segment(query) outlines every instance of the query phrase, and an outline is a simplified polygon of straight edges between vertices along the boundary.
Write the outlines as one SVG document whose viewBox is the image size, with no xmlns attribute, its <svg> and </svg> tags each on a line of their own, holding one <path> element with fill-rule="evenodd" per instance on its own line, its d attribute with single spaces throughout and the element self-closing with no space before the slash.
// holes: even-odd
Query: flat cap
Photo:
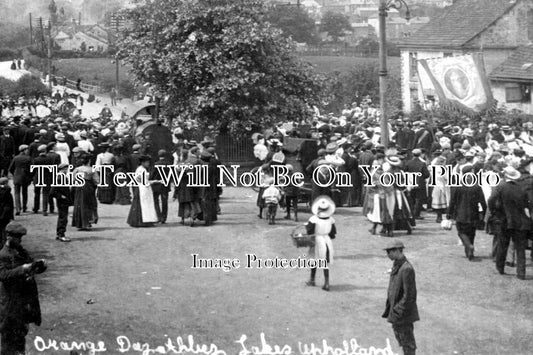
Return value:
<svg viewBox="0 0 533 355">
<path fill-rule="evenodd" d="M 42 144 L 38 146 L 37 151 L 41 152 L 45 152 L 47 147 L 45 144 Z"/>
<path fill-rule="evenodd" d="M 401 249 L 404 249 L 405 247 L 403 243 L 399 240 L 392 240 L 394 241 L 390 241 L 383 250 Z"/>
<path fill-rule="evenodd" d="M 16 235 L 23 235 L 27 234 L 27 232 L 26 228 L 22 226 L 22 224 L 15 222 L 11 222 L 6 226 L 5 230 L 7 234 Z"/>
<path fill-rule="evenodd" d="M 137 150 L 141 149 L 141 145 L 139 144 L 135 144 L 132 146 L 132 150 Z"/>
<path fill-rule="evenodd" d="M 0 185 L 7 185 L 9 180 L 8 179 L 7 177 L 1 177 L 0 180 Z"/>
<path fill-rule="evenodd" d="M 23 144 L 19 146 L 19 151 L 21 152 L 29 148 L 28 145 L 24 144 Z"/>
</svg>

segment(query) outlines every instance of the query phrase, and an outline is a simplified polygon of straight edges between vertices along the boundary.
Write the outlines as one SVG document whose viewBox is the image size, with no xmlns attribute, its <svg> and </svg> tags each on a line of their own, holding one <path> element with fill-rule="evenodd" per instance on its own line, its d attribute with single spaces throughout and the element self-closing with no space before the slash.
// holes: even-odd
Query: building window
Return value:
<svg viewBox="0 0 533 355">
<path fill-rule="evenodd" d="M 443 55 L 444 58 L 449 57 L 453 57 L 453 52 L 444 52 Z"/>
<path fill-rule="evenodd" d="M 531 85 L 524 84 L 520 84 L 516 83 L 517 84 L 507 84 L 505 88 L 506 96 L 506 103 L 522 103 L 531 101 Z"/>
</svg>

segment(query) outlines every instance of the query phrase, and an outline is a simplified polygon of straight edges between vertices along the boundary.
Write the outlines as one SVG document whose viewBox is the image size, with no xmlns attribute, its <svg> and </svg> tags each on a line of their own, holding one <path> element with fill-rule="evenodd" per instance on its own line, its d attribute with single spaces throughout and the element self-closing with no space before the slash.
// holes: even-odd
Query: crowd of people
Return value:
<svg viewBox="0 0 533 355">
<path fill-rule="evenodd" d="M 5 241 L 5 227 L 13 218 L 29 211 L 46 215 L 58 211 L 57 240 L 65 242 L 71 241 L 66 235 L 69 212 L 69 206 L 73 206 L 71 225 L 81 230 L 90 230 L 98 221 L 98 204 L 109 204 L 132 205 L 126 222 L 133 227 L 143 227 L 167 223 L 170 186 L 163 184 L 157 165 L 169 166 L 174 165 L 193 170 L 195 165 L 208 165 L 209 179 L 213 188 L 191 187 L 184 178 L 183 183 L 175 187 L 172 197 L 179 202 L 179 216 L 183 225 L 189 218 L 191 227 L 202 220 L 206 226 L 216 221 L 219 210 L 218 198 L 221 193 L 218 183 L 217 167 L 220 163 L 212 140 L 195 141 L 191 132 L 195 127 L 185 122 L 174 130 L 177 149 L 170 151 L 156 148 L 149 136 L 133 138 L 131 122 L 127 117 L 113 119 L 111 111 L 105 106 L 99 117 L 91 119 L 83 118 L 77 112 L 67 116 L 53 110 L 61 101 L 68 100 L 68 96 L 48 97 L 24 99 L 3 98 L 0 102 L 0 129 L 2 133 L 0 139 L 0 194 L 7 197 L 1 200 L 0 232 Z M 115 186 L 113 176 L 133 172 L 138 179 L 147 174 L 149 185 Z M 50 114 L 41 118 L 35 114 L 39 104 L 51 109 Z M 73 185 L 72 176 L 80 176 L 84 181 L 79 187 Z M 33 184 L 34 190 L 33 205 L 28 199 L 28 188 Z M 58 181 L 67 181 L 72 187 L 57 187 Z M 14 190 L 11 195 L 7 178 L 11 177 Z M 38 166 L 56 166 L 55 172 Z M 108 169 L 101 166 L 113 167 Z"/>
<path fill-rule="evenodd" d="M 533 237 L 533 121 L 488 122 L 484 119 L 475 120 L 465 116 L 458 122 L 431 121 L 423 119 L 418 121 L 400 116 L 388 124 L 390 141 L 387 147 L 381 144 L 379 120 L 380 112 L 367 103 L 345 108 L 341 116 L 317 114 L 312 122 L 282 122 L 255 136 L 254 153 L 261 167 L 267 174 L 272 174 L 272 165 L 286 165 L 290 171 L 297 170 L 305 173 L 307 183 L 295 192 L 293 187 L 286 195 L 281 187 L 282 196 L 279 205 L 291 206 L 295 195 L 305 195 L 310 202 L 323 195 L 330 196 L 338 206 L 363 206 L 363 214 L 371 224 L 370 233 L 392 238 L 401 230 L 411 234 L 418 221 L 429 217 L 429 211 L 434 213 L 436 222 L 447 228 L 454 220 L 460 242 L 465 247 L 465 257 L 474 261 L 474 242 L 476 231 L 482 230 L 494 236 L 492 255 L 499 273 L 505 273 L 505 266 L 517 267 L 517 278 L 525 279 L 525 255 L 528 244 Z M 499 184 L 495 187 L 485 178 L 470 186 L 455 186 L 448 174 L 439 174 L 431 181 L 431 166 L 448 166 L 451 173 L 460 177 L 481 172 L 497 175 Z M 348 186 L 321 186 L 320 180 L 329 181 L 327 174 L 332 171 L 350 173 L 352 185 Z M 412 186 L 397 183 L 384 184 L 380 177 L 401 172 L 419 174 Z M 263 186 L 258 195 L 259 218 L 267 204 L 262 195 L 269 186 Z M 362 167 L 368 166 L 376 169 L 370 180 Z M 288 206 L 286 218 L 291 219 Z M 319 175 L 312 176 L 317 167 Z"/>
</svg>

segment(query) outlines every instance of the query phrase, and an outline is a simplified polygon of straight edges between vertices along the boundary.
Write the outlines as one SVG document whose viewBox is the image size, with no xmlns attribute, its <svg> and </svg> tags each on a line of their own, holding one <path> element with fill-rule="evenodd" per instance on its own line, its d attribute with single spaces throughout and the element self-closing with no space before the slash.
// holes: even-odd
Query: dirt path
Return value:
<svg viewBox="0 0 533 355">
<path fill-rule="evenodd" d="M 129 206 L 99 205 L 100 220 L 92 232 L 67 231 L 73 243 L 59 243 L 54 238 L 56 215 L 48 216 L 25 214 L 18 219 L 28 226 L 29 234 L 23 243 L 35 256 L 50 259 L 49 271 L 38 278 L 44 322 L 40 328 L 32 326 L 26 341 L 31 354 L 69 354 L 61 350 L 36 351 L 34 340 L 38 337 L 60 341 L 104 341 L 108 354 L 120 354 L 117 337 L 125 336 L 132 342 L 149 343 L 152 349 L 165 344 L 169 336 L 176 345 L 176 338 L 193 335 L 195 343 L 215 344 L 229 355 L 238 355 L 242 348 L 238 341 L 244 333 L 247 337 L 246 346 L 261 346 L 260 334 L 264 332 L 268 345 L 291 346 L 293 354 L 299 354 L 298 342 L 322 346 L 323 338 L 330 346 L 341 347 L 344 340 L 356 339 L 361 347 L 385 348 L 388 338 L 395 354 L 400 352 L 390 326 L 380 316 L 383 310 L 391 263 L 381 249 L 388 240 L 367 233 L 369 227 L 358 208 L 340 208 L 336 214 L 338 237 L 334 242 L 337 256 L 331 272 L 331 292 L 325 292 L 319 287 L 310 288 L 303 285 L 309 275 L 307 270 L 236 269 L 232 271 L 191 269 L 192 253 L 207 258 L 239 258 L 244 263 L 246 253 L 255 253 L 259 258 L 297 257 L 307 251 L 293 247 L 289 235 L 296 222 L 279 219 L 277 225 L 271 226 L 256 217 L 255 194 L 250 190 L 229 188 L 224 191 L 220 220 L 212 227 L 182 227 L 177 220 L 177 203 L 171 203 L 169 223 L 155 228 L 132 229 L 125 223 Z M 533 269 L 528 259 L 528 281 L 519 281 L 513 275 L 499 276 L 488 256 L 492 237 L 481 233 L 476 240 L 477 255 L 483 257 L 480 262 L 469 262 L 457 245 L 456 233 L 441 231 L 431 217 L 421 222 L 412 236 L 400 235 L 407 247 L 405 252 L 417 271 L 418 301 L 421 321 L 414 326 L 420 354 L 530 354 L 533 343 Z M 316 284 L 323 284 L 320 271 Z M 130 350 L 123 353 L 139 354 L 143 352 Z"/>
</svg>

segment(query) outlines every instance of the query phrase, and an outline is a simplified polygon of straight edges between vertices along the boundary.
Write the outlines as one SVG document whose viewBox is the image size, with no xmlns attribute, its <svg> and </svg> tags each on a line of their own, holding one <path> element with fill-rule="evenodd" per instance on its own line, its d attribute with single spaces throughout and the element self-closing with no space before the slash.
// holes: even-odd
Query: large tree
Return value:
<svg viewBox="0 0 533 355">
<path fill-rule="evenodd" d="M 272 6 L 269 11 L 267 18 L 274 26 L 282 30 L 284 36 L 290 37 L 297 42 L 304 42 L 310 44 L 314 44 L 318 41 L 318 37 L 316 29 L 315 22 L 301 6 L 296 6 L 281 4 L 282 5 Z"/>
<path fill-rule="evenodd" d="M 346 31 L 351 31 L 352 29 L 349 19 L 343 14 L 329 11 L 324 14 L 321 23 L 321 30 L 327 32 L 329 36 L 333 38 L 334 42 L 338 42 L 339 38 L 344 36 Z"/>
<path fill-rule="evenodd" d="M 310 117 L 310 106 L 320 103 L 321 83 L 311 66 L 300 61 L 293 53 L 293 42 L 284 37 L 265 20 L 265 7 L 263 2 L 244 0 L 199 0 L 195 1 L 165 0 L 155 0 L 127 11 L 129 30 L 119 42 L 120 55 L 131 65 L 138 83 L 148 83 L 164 95 L 169 97 L 164 109 L 170 116 L 195 119 L 204 126 L 212 125 L 219 129 L 235 132 L 249 129 L 254 126 L 264 126 L 283 119 L 297 119 Z"/>
</svg>

